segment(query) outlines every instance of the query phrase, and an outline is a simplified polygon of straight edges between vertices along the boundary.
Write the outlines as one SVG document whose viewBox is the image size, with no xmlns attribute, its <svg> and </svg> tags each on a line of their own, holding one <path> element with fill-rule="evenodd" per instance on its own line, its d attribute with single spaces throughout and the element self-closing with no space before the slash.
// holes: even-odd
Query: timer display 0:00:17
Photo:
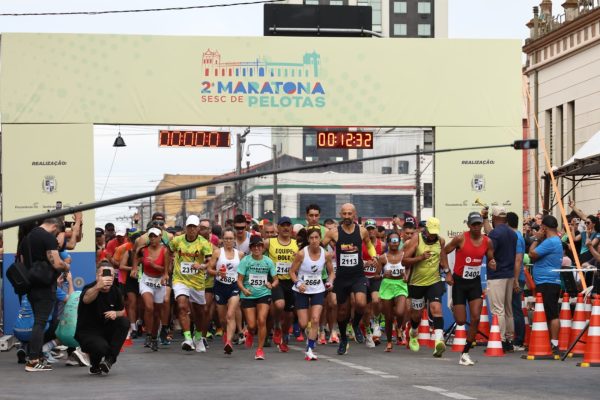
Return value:
<svg viewBox="0 0 600 400">
<path fill-rule="evenodd" d="M 373 132 L 328 132 L 322 131 L 317 133 L 317 148 L 334 148 L 357 149 L 373 149 Z"/>
<path fill-rule="evenodd" d="M 231 147 L 231 137 L 230 132 L 212 131 L 185 131 L 159 130 L 159 147 L 218 147 Z"/>
</svg>

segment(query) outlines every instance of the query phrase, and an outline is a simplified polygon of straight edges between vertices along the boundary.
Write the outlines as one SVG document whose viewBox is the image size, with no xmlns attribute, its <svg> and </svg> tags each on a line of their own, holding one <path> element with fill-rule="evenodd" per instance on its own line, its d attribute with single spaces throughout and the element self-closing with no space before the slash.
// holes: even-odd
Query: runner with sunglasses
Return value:
<svg viewBox="0 0 600 400">
<path fill-rule="evenodd" d="M 245 215 L 239 214 L 234 217 L 233 224 L 233 228 L 235 231 L 235 236 L 234 247 L 245 254 L 250 254 L 250 249 L 249 247 L 251 234 L 247 231 L 248 225 Z"/>
</svg>

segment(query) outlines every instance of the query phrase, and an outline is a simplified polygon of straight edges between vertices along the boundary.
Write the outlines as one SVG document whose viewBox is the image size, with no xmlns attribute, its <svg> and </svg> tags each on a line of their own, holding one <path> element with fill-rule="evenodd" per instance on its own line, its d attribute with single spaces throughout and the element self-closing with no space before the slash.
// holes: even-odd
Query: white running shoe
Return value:
<svg viewBox="0 0 600 400">
<path fill-rule="evenodd" d="M 373 328 L 373 337 L 378 338 L 382 336 L 382 334 L 381 329 L 379 324 L 375 324 Z"/>
<path fill-rule="evenodd" d="M 206 344 L 205 346 L 204 341 L 202 338 L 198 340 L 194 339 L 195 352 L 204 353 L 206 352 Z"/>
<path fill-rule="evenodd" d="M 83 352 L 80 347 L 77 347 L 72 353 L 76 358 L 79 363 L 80 366 L 90 367 L 91 365 L 90 360 L 88 354 Z"/>
<path fill-rule="evenodd" d="M 309 361 L 313 361 L 318 360 L 318 358 L 313 352 L 311 348 L 308 348 L 306 352 L 305 353 L 305 360 Z"/>
<path fill-rule="evenodd" d="M 463 353 L 459 361 L 459 365 L 468 366 L 472 366 L 476 363 L 469 357 L 471 356 L 467 353 Z"/>
<path fill-rule="evenodd" d="M 195 350 L 194 342 L 191 340 L 184 340 L 181 346 L 182 350 L 187 351 L 191 351 Z"/>
<path fill-rule="evenodd" d="M 371 334 L 367 334 L 366 337 L 365 343 L 367 348 L 373 348 L 376 346 L 373 339 L 373 335 Z"/>
</svg>

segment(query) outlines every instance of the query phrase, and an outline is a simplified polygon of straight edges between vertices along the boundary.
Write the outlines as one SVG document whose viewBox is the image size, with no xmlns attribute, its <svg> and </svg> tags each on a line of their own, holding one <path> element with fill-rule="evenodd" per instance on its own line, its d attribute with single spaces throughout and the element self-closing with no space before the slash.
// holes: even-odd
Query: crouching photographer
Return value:
<svg viewBox="0 0 600 400">
<path fill-rule="evenodd" d="M 114 285 L 114 270 L 112 265 L 108 260 L 103 260 L 98 265 L 96 280 L 84 287 L 81 294 L 78 309 L 78 317 L 75 336 L 83 351 L 89 354 L 91 367 L 89 373 L 95 375 L 108 374 L 112 366 L 116 361 L 129 329 L 129 322 L 125 315 L 123 300 L 118 286 Z"/>
</svg>

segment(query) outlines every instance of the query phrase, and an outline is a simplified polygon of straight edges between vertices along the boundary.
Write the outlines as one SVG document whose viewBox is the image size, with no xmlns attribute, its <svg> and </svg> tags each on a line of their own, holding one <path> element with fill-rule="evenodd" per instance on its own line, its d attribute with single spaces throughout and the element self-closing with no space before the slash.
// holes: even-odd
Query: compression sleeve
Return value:
<svg viewBox="0 0 600 400">
<path fill-rule="evenodd" d="M 375 258 L 377 255 L 376 250 L 372 242 L 370 240 L 367 245 L 367 250 L 369 255 L 373 258 Z"/>
</svg>

